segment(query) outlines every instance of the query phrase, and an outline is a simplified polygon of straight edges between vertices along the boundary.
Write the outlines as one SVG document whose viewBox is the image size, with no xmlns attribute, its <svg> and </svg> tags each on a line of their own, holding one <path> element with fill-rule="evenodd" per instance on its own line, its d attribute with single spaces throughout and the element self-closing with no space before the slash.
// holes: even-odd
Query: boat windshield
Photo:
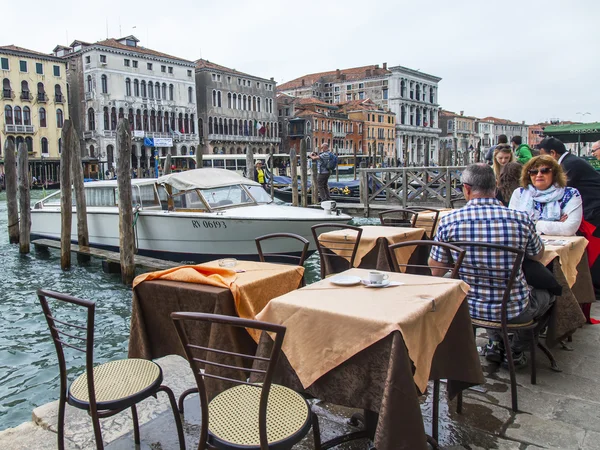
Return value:
<svg viewBox="0 0 600 450">
<path fill-rule="evenodd" d="M 201 189 L 200 192 L 203 197 L 211 208 L 216 208 L 228 206 L 239 206 L 254 203 L 254 200 L 241 185 L 233 185 L 231 186 L 221 187 L 209 189 Z"/>
<path fill-rule="evenodd" d="M 257 203 L 261 204 L 266 203 L 270 203 L 274 200 L 270 196 L 264 189 L 262 186 L 246 185 L 246 187 L 250 193 Z"/>
</svg>

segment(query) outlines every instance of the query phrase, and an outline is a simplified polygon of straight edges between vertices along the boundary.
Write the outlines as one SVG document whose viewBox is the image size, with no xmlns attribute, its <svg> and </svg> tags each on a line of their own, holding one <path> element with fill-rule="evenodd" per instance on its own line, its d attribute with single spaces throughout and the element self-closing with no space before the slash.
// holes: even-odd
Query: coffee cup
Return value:
<svg viewBox="0 0 600 450">
<path fill-rule="evenodd" d="M 380 272 L 372 271 L 370 272 L 369 273 L 369 282 L 372 284 L 381 284 L 390 277 L 388 276 L 390 275 Z"/>
</svg>

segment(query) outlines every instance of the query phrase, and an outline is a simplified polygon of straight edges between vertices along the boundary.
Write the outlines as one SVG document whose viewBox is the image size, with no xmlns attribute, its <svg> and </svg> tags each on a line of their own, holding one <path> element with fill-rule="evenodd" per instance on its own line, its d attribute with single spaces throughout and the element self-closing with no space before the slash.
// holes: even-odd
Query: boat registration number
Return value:
<svg viewBox="0 0 600 450">
<path fill-rule="evenodd" d="M 193 229 L 194 228 L 204 228 L 219 229 L 223 228 L 223 229 L 227 228 L 226 222 L 217 220 L 216 221 L 200 220 L 192 220 Z"/>
</svg>

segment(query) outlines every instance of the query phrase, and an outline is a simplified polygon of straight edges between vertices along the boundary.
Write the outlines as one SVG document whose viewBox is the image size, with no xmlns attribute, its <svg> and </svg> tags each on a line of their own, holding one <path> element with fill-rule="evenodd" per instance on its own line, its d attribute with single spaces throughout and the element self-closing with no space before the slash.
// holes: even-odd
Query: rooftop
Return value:
<svg viewBox="0 0 600 450">
<path fill-rule="evenodd" d="M 202 69 L 215 70 L 227 73 L 235 74 L 236 75 L 240 75 L 257 78 L 255 76 L 226 67 L 204 59 L 199 59 L 195 61 L 196 69 Z"/>
<path fill-rule="evenodd" d="M 14 53 L 25 56 L 37 57 L 41 57 L 52 60 L 60 61 L 60 59 L 50 54 L 44 53 L 39 52 L 21 47 L 12 44 L 10 45 L 0 46 L 0 53 Z"/>
<path fill-rule="evenodd" d="M 335 69 L 337 70 L 309 74 L 284 83 L 278 87 L 279 91 L 294 89 L 304 86 L 309 87 L 318 82 L 336 82 L 351 81 L 386 75 L 391 73 L 388 69 L 380 68 L 379 65 L 369 65 L 365 66 L 345 69 Z"/>
</svg>

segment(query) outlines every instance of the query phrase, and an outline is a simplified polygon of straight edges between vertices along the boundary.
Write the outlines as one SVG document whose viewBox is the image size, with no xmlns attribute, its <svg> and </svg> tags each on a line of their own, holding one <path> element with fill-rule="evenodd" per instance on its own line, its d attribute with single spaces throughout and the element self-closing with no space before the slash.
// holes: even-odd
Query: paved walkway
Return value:
<svg viewBox="0 0 600 450">
<path fill-rule="evenodd" d="M 447 450 L 477 449 L 530 450 L 539 448 L 585 450 L 600 449 L 600 363 L 598 359 L 600 344 L 600 325 L 587 325 L 576 333 L 571 345 L 573 352 L 555 348 L 554 353 L 563 372 L 557 373 L 550 370 L 547 359 L 538 351 L 538 383 L 531 386 L 527 368 L 518 373 L 520 414 L 511 412 L 508 372 L 481 359 L 487 379 L 480 391 L 470 390 L 466 392 L 462 416 L 455 413 L 455 402 L 441 401 L 440 445 Z M 18 427 L 0 432 L 0 450 L 56 449 L 56 418 L 57 402 L 34 409 L 33 420 Z M 178 449 L 174 423 L 165 394 L 160 393 L 158 400 L 148 399 L 139 408 L 142 441 L 141 450 L 159 449 L 163 450 Z M 90 421 L 86 413 L 68 407 L 66 437 L 68 450 L 95 449 Z M 134 448 L 130 414 L 126 412 L 102 421 L 107 450 L 121 450 Z M 346 419 L 355 411 L 317 402 L 314 407 L 321 420 L 321 429 L 325 439 L 350 430 Z M 185 388 L 194 384 L 191 372 L 183 359 L 172 356 L 159 360 L 165 375 L 165 383 L 173 388 L 177 397 Z M 199 410 L 196 397 L 190 397 L 186 402 L 185 432 L 187 449 L 196 449 L 199 433 Z M 338 447 L 347 450 L 369 450 L 369 442 L 357 441 Z M 425 396 L 422 407 L 427 429 L 430 430 L 431 405 Z M 296 446 L 296 450 L 312 450 L 311 433 L 308 438 Z M 593 307 L 592 315 L 600 316 L 600 302 Z M 485 340 L 479 336 L 478 344 L 483 345 Z"/>
</svg>

